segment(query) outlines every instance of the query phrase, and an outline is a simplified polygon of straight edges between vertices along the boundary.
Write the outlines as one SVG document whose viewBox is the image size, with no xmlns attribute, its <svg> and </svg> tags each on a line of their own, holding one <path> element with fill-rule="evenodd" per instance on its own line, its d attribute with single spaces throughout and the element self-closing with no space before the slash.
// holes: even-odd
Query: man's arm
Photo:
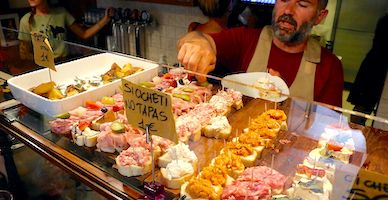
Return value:
<svg viewBox="0 0 388 200">
<path fill-rule="evenodd" d="M 177 45 L 178 49 L 178 55 L 177 59 L 184 65 L 186 69 L 203 74 L 207 74 L 215 69 L 216 59 L 216 46 L 214 40 L 209 35 L 199 32 L 195 31 L 189 33 L 184 36 L 179 40 Z M 197 77 L 198 81 L 202 82 L 206 81 L 206 77 Z"/>
</svg>

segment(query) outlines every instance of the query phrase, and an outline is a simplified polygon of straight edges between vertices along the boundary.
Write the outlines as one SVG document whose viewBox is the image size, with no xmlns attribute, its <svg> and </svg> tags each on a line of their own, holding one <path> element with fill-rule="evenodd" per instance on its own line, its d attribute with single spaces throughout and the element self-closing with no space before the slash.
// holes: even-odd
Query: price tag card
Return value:
<svg viewBox="0 0 388 200">
<path fill-rule="evenodd" d="M 388 199 L 388 176 L 383 174 L 378 173 L 362 169 L 361 169 L 358 174 L 355 180 L 351 191 L 349 195 L 349 200 L 350 198 L 355 199 Z"/>
<path fill-rule="evenodd" d="M 122 78 L 122 83 L 123 93 L 126 109 L 126 115 L 129 123 L 145 131 L 146 126 L 152 125 L 150 131 L 151 133 L 171 140 L 176 143 L 178 142 L 178 138 L 176 133 L 174 117 L 172 111 L 172 103 L 171 96 L 162 92 L 143 87 L 126 80 Z"/>
<path fill-rule="evenodd" d="M 46 35 L 34 32 L 36 33 L 32 33 L 32 41 L 34 52 L 34 60 L 37 65 L 41 66 L 46 67 L 55 71 L 56 71 L 54 60 L 54 58 L 53 51 Z"/>
</svg>

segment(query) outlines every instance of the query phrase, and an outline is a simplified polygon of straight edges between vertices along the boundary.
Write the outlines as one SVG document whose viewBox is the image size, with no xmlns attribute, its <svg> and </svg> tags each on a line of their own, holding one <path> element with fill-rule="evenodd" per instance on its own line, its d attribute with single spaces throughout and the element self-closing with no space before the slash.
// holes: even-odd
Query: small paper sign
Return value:
<svg viewBox="0 0 388 200">
<path fill-rule="evenodd" d="M 157 135 L 171 140 L 176 143 L 178 142 L 175 126 L 175 122 L 174 117 L 172 111 L 172 103 L 171 96 L 162 92 L 143 87 L 126 80 L 122 78 L 122 83 L 123 93 L 126 109 L 126 115 L 129 123 L 145 131 L 146 127 L 147 126 L 151 125 L 150 130 L 151 134 Z"/>
<path fill-rule="evenodd" d="M 41 66 L 46 67 L 55 71 L 56 71 L 55 65 L 54 62 L 54 58 L 53 51 L 49 42 L 47 36 L 44 35 L 39 33 L 32 33 L 32 41 L 34 52 L 34 60 L 37 65 Z"/>
<path fill-rule="evenodd" d="M 388 199 L 388 176 L 383 174 L 378 173 L 362 169 L 361 169 L 358 174 L 355 180 L 351 191 L 348 198 L 357 199 L 376 199 L 374 200 L 381 199 Z"/>
</svg>

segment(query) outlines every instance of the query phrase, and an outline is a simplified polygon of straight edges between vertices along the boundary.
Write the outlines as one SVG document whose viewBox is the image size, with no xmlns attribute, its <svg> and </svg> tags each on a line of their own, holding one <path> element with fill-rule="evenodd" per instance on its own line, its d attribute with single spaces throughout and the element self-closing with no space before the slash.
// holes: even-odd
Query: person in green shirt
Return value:
<svg viewBox="0 0 388 200">
<path fill-rule="evenodd" d="M 94 25 L 87 29 L 85 29 L 75 22 L 74 17 L 65 9 L 61 7 L 56 8 L 50 7 L 50 6 L 47 0 L 28 0 L 32 10 L 21 18 L 18 38 L 20 41 L 19 50 L 21 59 L 28 60 L 33 60 L 33 54 L 31 38 L 31 32 L 38 32 L 47 36 L 54 53 L 54 57 L 56 60 L 60 60 L 67 56 L 67 49 L 64 42 L 66 39 L 66 34 L 68 29 L 82 39 L 87 39 L 93 36 L 109 22 L 114 13 L 112 8 L 106 9 L 104 17 Z"/>
</svg>

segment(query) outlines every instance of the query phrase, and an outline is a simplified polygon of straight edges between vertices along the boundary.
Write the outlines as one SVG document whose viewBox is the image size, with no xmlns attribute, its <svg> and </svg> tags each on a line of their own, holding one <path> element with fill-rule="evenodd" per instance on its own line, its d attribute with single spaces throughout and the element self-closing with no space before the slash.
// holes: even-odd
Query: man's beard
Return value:
<svg viewBox="0 0 388 200">
<path fill-rule="evenodd" d="M 290 14 L 285 14 L 281 15 L 275 22 L 275 12 L 273 12 L 272 19 L 272 26 L 274 33 L 275 37 L 276 37 L 281 41 L 288 44 L 297 44 L 301 43 L 305 41 L 309 35 L 314 25 L 314 24 L 316 17 L 304 23 L 297 30 L 297 23 Z M 282 29 L 278 22 L 286 22 L 292 25 L 295 28 L 286 30 Z"/>
</svg>

